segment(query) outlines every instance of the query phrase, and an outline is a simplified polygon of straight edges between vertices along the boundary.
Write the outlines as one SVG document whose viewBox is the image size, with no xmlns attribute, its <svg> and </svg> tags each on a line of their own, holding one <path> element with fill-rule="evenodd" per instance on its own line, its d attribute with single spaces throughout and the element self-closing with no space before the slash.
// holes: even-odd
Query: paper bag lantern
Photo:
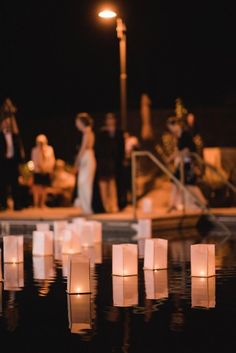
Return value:
<svg viewBox="0 0 236 353">
<path fill-rule="evenodd" d="M 33 234 L 33 256 L 52 256 L 53 254 L 53 232 L 49 231 L 34 231 Z"/>
<path fill-rule="evenodd" d="M 54 278 L 55 276 L 54 264 L 52 256 L 40 257 L 42 256 L 33 256 L 33 264 L 34 280 L 38 281 L 45 280 L 50 280 Z"/>
<path fill-rule="evenodd" d="M 37 224 L 36 225 L 36 231 L 44 231 L 42 232 L 46 231 L 50 231 L 50 224 L 48 223 L 39 223 Z"/>
<path fill-rule="evenodd" d="M 213 277 L 192 277 L 191 281 L 192 281 L 191 285 L 192 289 L 192 307 L 207 308 L 214 308 L 216 304 L 215 295 L 215 276 L 211 276 Z"/>
<path fill-rule="evenodd" d="M 122 276 L 124 277 L 117 276 L 113 276 L 112 280 L 113 282 L 113 305 L 119 307 L 130 307 L 138 304 L 138 276 Z"/>
<path fill-rule="evenodd" d="M 87 257 L 80 255 L 73 255 L 69 258 L 68 263 L 68 267 L 67 288 L 67 292 L 70 294 L 77 294 L 90 293 L 91 289 L 90 276 L 90 265 L 89 260 Z"/>
<path fill-rule="evenodd" d="M 97 243 L 92 247 L 83 247 L 82 252 L 83 255 L 88 257 L 90 261 L 90 266 L 93 267 L 97 264 L 101 264 L 102 262 L 102 245 L 101 243 Z"/>
<path fill-rule="evenodd" d="M 81 252 L 81 248 L 79 235 L 75 232 L 73 230 L 67 229 L 63 231 L 62 249 L 62 253 L 65 254 L 76 254 Z"/>
<path fill-rule="evenodd" d="M 63 254 L 62 257 L 62 271 L 63 277 L 67 277 L 68 276 L 69 260 L 71 255 L 65 254 Z"/>
<path fill-rule="evenodd" d="M 137 238 L 151 238 L 152 234 L 152 220 L 150 219 L 140 219 L 137 224 L 133 224 L 132 227 L 132 228 L 136 230 L 137 234 Z"/>
<path fill-rule="evenodd" d="M 146 299 L 157 300 L 161 299 L 168 298 L 168 275 L 167 270 L 154 270 L 156 271 L 150 270 L 145 270 L 144 272 L 145 286 L 146 295 Z"/>
<path fill-rule="evenodd" d="M 55 261 L 62 261 L 62 240 L 60 240 L 54 239 L 54 257 Z"/>
<path fill-rule="evenodd" d="M 142 211 L 145 213 L 151 213 L 153 209 L 153 203 L 151 198 L 144 198 L 142 202 Z"/>
<path fill-rule="evenodd" d="M 168 267 L 167 264 L 168 240 L 157 238 L 154 239 L 146 239 L 145 244 L 144 265 L 144 269 L 157 270 L 161 269 L 165 269 Z"/>
<path fill-rule="evenodd" d="M 81 245 L 83 247 L 92 247 L 94 244 L 94 236 L 93 232 L 94 228 L 92 224 L 92 222 L 83 222 L 78 226 L 79 228 L 79 233 Z"/>
<path fill-rule="evenodd" d="M 126 276 L 137 275 L 138 273 L 138 252 L 137 245 L 135 244 L 120 244 L 118 245 L 112 245 L 112 273 L 113 275 L 122 276 Z"/>
<path fill-rule="evenodd" d="M 213 244 L 197 244 L 195 245 L 191 245 L 191 276 L 196 277 L 207 277 L 214 276 L 215 274 L 215 245 Z"/>
<path fill-rule="evenodd" d="M 4 290 L 13 291 L 20 291 L 24 286 L 24 264 L 22 263 L 4 263 Z"/>
<path fill-rule="evenodd" d="M 63 239 L 63 235 L 62 233 L 64 229 L 65 231 L 66 227 L 67 229 L 68 223 L 67 221 L 55 221 L 53 224 L 54 235 L 54 239 L 57 240 L 61 240 Z"/>
<path fill-rule="evenodd" d="M 97 221 L 89 221 L 89 223 L 91 226 L 92 235 L 93 239 L 93 243 L 101 243 L 102 241 L 102 223 Z"/>
<path fill-rule="evenodd" d="M 3 239 L 4 260 L 5 263 L 18 263 L 23 262 L 24 258 L 22 257 L 24 256 L 23 251 L 23 236 L 4 236 Z"/>
<path fill-rule="evenodd" d="M 68 312 L 69 326 L 71 333 L 77 334 L 82 333 L 86 330 L 90 330 L 92 328 L 91 307 L 91 295 L 89 294 L 81 294 L 77 295 L 67 295 L 68 308 Z"/>
</svg>

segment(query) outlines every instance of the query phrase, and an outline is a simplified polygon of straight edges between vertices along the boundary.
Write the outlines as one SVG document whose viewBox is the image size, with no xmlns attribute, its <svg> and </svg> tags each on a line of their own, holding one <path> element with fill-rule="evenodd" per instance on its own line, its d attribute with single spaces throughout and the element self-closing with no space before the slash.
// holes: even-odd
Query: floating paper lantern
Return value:
<svg viewBox="0 0 236 353">
<path fill-rule="evenodd" d="M 97 264 L 101 264 L 102 262 L 102 245 L 101 243 L 97 243 L 92 247 L 83 247 L 82 252 L 83 255 L 88 257 L 90 261 L 90 266 L 93 267 Z"/>
<path fill-rule="evenodd" d="M 122 276 L 124 277 L 117 276 L 113 276 L 112 280 L 113 282 L 113 305 L 119 307 L 130 307 L 138 304 L 138 276 Z"/>
<path fill-rule="evenodd" d="M 73 255 L 69 257 L 68 264 L 68 269 L 67 288 L 67 292 L 70 294 L 75 294 L 90 293 L 91 289 L 90 276 L 90 265 L 89 260 L 87 257 L 80 255 Z"/>
<path fill-rule="evenodd" d="M 62 271 L 63 277 L 67 277 L 68 276 L 69 260 L 69 259 L 71 255 L 65 254 L 63 254 L 62 257 Z"/>
<path fill-rule="evenodd" d="M 67 295 L 68 308 L 68 312 L 69 326 L 71 333 L 77 334 L 82 333 L 86 330 L 88 330 L 92 328 L 91 308 L 91 295 L 89 294 L 81 294 L 77 295 Z"/>
<path fill-rule="evenodd" d="M 4 290 L 13 291 L 20 291 L 24 286 L 24 267 L 23 263 L 4 263 Z"/>
<path fill-rule="evenodd" d="M 95 244 L 97 243 L 101 243 L 102 241 L 102 223 L 97 221 L 90 221 L 88 222 L 91 226 L 91 230 L 93 239 L 93 243 Z"/>
<path fill-rule="evenodd" d="M 164 239 L 156 238 L 154 239 L 146 239 L 145 244 L 144 264 L 144 268 L 146 269 L 155 270 L 164 269 L 168 268 L 167 263 L 168 241 Z"/>
<path fill-rule="evenodd" d="M 82 248 L 83 247 L 92 247 L 94 244 L 94 235 L 93 230 L 94 232 L 94 227 L 92 224 L 92 222 L 84 222 L 79 225 L 78 224 L 80 240 Z"/>
<path fill-rule="evenodd" d="M 150 299 L 155 300 L 161 299 L 168 298 L 168 275 L 167 270 L 154 270 L 156 271 L 150 270 L 145 270 L 144 273 L 145 285 L 146 295 L 146 299 Z"/>
<path fill-rule="evenodd" d="M 62 261 L 62 240 L 60 240 L 54 239 L 54 257 L 55 261 Z"/>
<path fill-rule="evenodd" d="M 211 276 L 213 277 L 192 277 L 192 281 L 191 285 L 192 289 L 192 307 L 207 308 L 214 308 L 216 304 L 215 295 L 215 276 Z"/>
<path fill-rule="evenodd" d="M 215 274 L 215 245 L 213 244 L 197 244 L 195 245 L 191 245 L 191 276 L 196 277 L 205 277 L 214 276 Z"/>
<path fill-rule="evenodd" d="M 46 231 L 49 231 L 50 229 L 50 224 L 48 223 L 39 223 L 37 224 L 36 225 L 36 230 L 39 231 L 44 231 L 42 232 Z"/>
<path fill-rule="evenodd" d="M 62 240 L 63 238 L 63 230 L 67 229 L 68 223 L 67 221 L 55 221 L 53 224 L 54 235 L 54 239 L 57 240 Z"/>
<path fill-rule="evenodd" d="M 137 234 L 137 238 L 151 238 L 152 234 L 152 220 L 150 219 L 140 219 L 137 224 L 133 224 L 132 227 L 132 228 L 136 230 Z"/>
<path fill-rule="evenodd" d="M 49 231 L 34 231 L 33 234 L 33 255 L 36 256 L 52 256 L 53 254 L 53 232 Z"/>
<path fill-rule="evenodd" d="M 79 235 L 74 231 L 70 229 L 67 229 L 63 231 L 62 250 L 62 254 L 76 254 L 81 252 L 81 248 Z"/>
<path fill-rule="evenodd" d="M 153 210 L 153 203 L 151 198 L 144 198 L 142 202 L 142 211 L 145 213 L 151 213 Z"/>
<path fill-rule="evenodd" d="M 4 236 L 3 239 L 4 258 L 4 262 L 7 263 L 18 263 L 23 262 L 23 236 Z"/>
<path fill-rule="evenodd" d="M 138 249 L 136 244 L 121 244 L 117 245 L 112 245 L 112 273 L 113 275 L 122 276 L 126 276 L 137 275 L 138 273 Z"/>
<path fill-rule="evenodd" d="M 51 256 L 41 257 L 43 256 L 33 256 L 33 263 L 34 279 L 37 280 L 41 281 L 42 280 L 49 280 L 54 278 L 55 277 L 55 273 L 54 266 L 53 257 Z"/>
</svg>

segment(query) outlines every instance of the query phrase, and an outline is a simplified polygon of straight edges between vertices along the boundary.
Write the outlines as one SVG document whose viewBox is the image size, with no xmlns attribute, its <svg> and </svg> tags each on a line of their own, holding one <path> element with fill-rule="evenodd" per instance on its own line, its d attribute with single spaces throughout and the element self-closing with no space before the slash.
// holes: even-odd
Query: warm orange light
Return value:
<svg viewBox="0 0 236 353">
<path fill-rule="evenodd" d="M 100 12 L 99 12 L 98 16 L 105 19 L 109 19 L 117 17 L 117 16 L 116 12 L 115 12 L 111 10 L 108 9 L 104 10 Z"/>
</svg>

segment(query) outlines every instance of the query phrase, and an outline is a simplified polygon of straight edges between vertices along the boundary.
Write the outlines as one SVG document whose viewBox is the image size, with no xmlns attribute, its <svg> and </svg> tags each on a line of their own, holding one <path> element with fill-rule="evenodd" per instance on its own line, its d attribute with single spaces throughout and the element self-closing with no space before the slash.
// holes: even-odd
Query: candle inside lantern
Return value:
<svg viewBox="0 0 236 353">
<path fill-rule="evenodd" d="M 113 305 L 119 307 L 130 307 L 138 304 L 138 277 L 136 276 L 128 276 L 124 277 L 117 276 L 113 276 L 112 280 L 113 282 Z"/>
<path fill-rule="evenodd" d="M 191 285 L 192 291 L 191 295 L 192 299 L 192 307 L 207 308 L 214 308 L 216 304 L 215 295 L 215 276 L 211 276 L 213 277 L 192 277 L 191 281 L 192 281 Z"/>
<path fill-rule="evenodd" d="M 137 275 L 138 273 L 138 252 L 137 245 L 135 244 L 121 244 L 115 245 L 117 244 L 113 245 L 112 246 L 112 273 L 113 275 L 122 276 L 126 276 Z"/>
<path fill-rule="evenodd" d="M 67 291 L 69 294 L 73 294 L 90 293 L 91 289 L 90 278 L 90 266 L 89 259 L 86 257 L 82 255 L 73 255 L 69 257 L 68 262 L 68 268 L 67 287 Z"/>
<path fill-rule="evenodd" d="M 23 249 L 23 236 L 13 236 L 9 235 L 11 236 L 4 236 L 3 239 L 4 260 L 4 263 L 19 263 L 23 262 L 24 258 Z"/>
<path fill-rule="evenodd" d="M 154 238 L 156 239 L 146 239 L 145 244 L 144 264 L 144 268 L 147 269 L 153 270 L 157 269 L 157 270 L 161 269 L 165 269 L 168 267 L 167 262 L 168 242 L 166 239 Z"/>
<path fill-rule="evenodd" d="M 34 231 L 33 234 L 33 256 L 52 256 L 53 254 L 53 232 L 49 231 Z"/>
<path fill-rule="evenodd" d="M 78 295 L 67 295 L 68 308 L 68 312 L 69 326 L 71 333 L 78 334 L 82 333 L 86 330 L 88 330 L 92 328 L 91 308 L 91 295 L 89 294 L 82 294 Z"/>
<path fill-rule="evenodd" d="M 197 244 L 195 245 L 191 245 L 191 276 L 196 277 L 207 277 L 214 276 L 215 274 L 215 245 L 213 244 Z"/>
<path fill-rule="evenodd" d="M 161 299 L 168 298 L 168 277 L 167 270 L 154 270 L 156 271 L 149 270 L 145 270 L 144 272 L 145 284 L 146 298 L 149 299 L 156 300 Z"/>
<path fill-rule="evenodd" d="M 4 263 L 4 290 L 11 291 L 20 291 L 24 286 L 24 264 L 22 263 Z"/>
</svg>

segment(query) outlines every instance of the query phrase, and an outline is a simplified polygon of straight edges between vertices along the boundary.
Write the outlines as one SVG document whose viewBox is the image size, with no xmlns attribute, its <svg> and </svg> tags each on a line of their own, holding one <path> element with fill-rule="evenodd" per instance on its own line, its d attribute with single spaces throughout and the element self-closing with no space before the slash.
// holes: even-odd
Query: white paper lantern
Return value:
<svg viewBox="0 0 236 353">
<path fill-rule="evenodd" d="M 101 243 L 97 243 L 92 247 L 83 247 L 82 252 L 83 255 L 88 257 L 90 261 L 90 266 L 93 267 L 97 264 L 101 264 L 102 262 L 102 245 Z"/>
<path fill-rule="evenodd" d="M 63 277 L 67 277 L 68 276 L 69 260 L 69 259 L 71 255 L 65 254 L 63 254 L 62 257 L 62 271 Z"/>
<path fill-rule="evenodd" d="M 138 276 L 122 276 L 124 277 L 117 276 L 113 276 L 112 280 L 113 282 L 113 305 L 119 307 L 130 307 L 138 304 Z"/>
<path fill-rule="evenodd" d="M 76 254 L 81 252 L 81 247 L 79 235 L 74 231 L 70 229 L 67 229 L 63 231 L 62 250 L 62 254 Z"/>
<path fill-rule="evenodd" d="M 142 211 L 147 214 L 152 212 L 153 210 L 153 203 L 151 198 L 144 198 L 142 202 Z"/>
<path fill-rule="evenodd" d="M 3 239 L 4 260 L 5 263 L 18 263 L 23 262 L 24 258 L 23 247 L 23 243 L 24 241 L 23 236 L 4 236 Z"/>
<path fill-rule="evenodd" d="M 89 330 L 92 328 L 91 307 L 91 295 L 89 294 L 81 294 L 77 295 L 67 295 L 68 308 L 68 312 L 69 326 L 71 333 L 77 334 L 84 333 L 85 330 Z"/>
<path fill-rule="evenodd" d="M 147 299 L 157 300 L 162 299 L 168 298 L 168 275 L 167 270 L 145 270 L 144 273 L 145 284 L 146 298 Z"/>
<path fill-rule="evenodd" d="M 144 269 L 157 270 L 161 269 L 165 269 L 168 267 L 167 262 L 168 242 L 167 240 L 158 238 L 153 238 L 155 239 L 146 239 L 145 244 L 144 265 Z"/>
<path fill-rule="evenodd" d="M 53 254 L 53 232 L 49 231 L 34 231 L 33 234 L 33 256 L 52 256 Z"/>
<path fill-rule="evenodd" d="M 197 244 L 195 245 L 191 245 L 191 276 L 196 277 L 207 277 L 214 276 L 215 274 L 215 245 L 213 244 Z"/>
<path fill-rule="evenodd" d="M 122 244 L 116 245 L 112 245 L 112 273 L 113 275 L 122 276 L 126 276 L 137 275 L 138 273 L 138 249 L 136 244 Z"/>
<path fill-rule="evenodd" d="M 62 261 L 62 240 L 60 240 L 54 239 L 54 257 L 55 261 Z"/>
<path fill-rule="evenodd" d="M 192 281 L 191 285 L 192 289 L 192 307 L 207 308 L 215 308 L 216 303 L 215 294 L 215 276 L 211 276 L 213 277 L 192 277 L 191 281 Z"/>
<path fill-rule="evenodd" d="M 22 263 L 4 263 L 4 290 L 13 291 L 20 291 L 24 286 L 24 264 Z"/>
<path fill-rule="evenodd" d="M 80 255 L 73 255 L 69 258 L 68 265 L 68 269 L 67 288 L 67 292 L 70 294 L 78 294 L 89 293 L 91 292 L 90 273 L 90 265 L 89 260 L 87 257 Z"/>
<path fill-rule="evenodd" d="M 47 232 L 45 231 L 50 231 L 50 224 L 48 223 L 37 223 L 36 226 L 36 231 L 40 231 L 45 232 L 43 231 Z"/>
<path fill-rule="evenodd" d="M 62 233 L 64 229 L 65 231 L 66 227 L 67 229 L 68 223 L 67 221 L 55 221 L 53 224 L 54 235 L 54 239 L 57 240 L 61 240 L 63 239 L 63 235 Z"/>
<path fill-rule="evenodd" d="M 53 258 L 52 256 L 48 256 L 44 257 L 40 256 L 33 256 L 33 265 L 34 279 L 39 281 L 44 280 L 50 280 L 54 278 L 55 276 L 55 272 Z"/>
<path fill-rule="evenodd" d="M 102 241 L 102 223 L 97 221 L 89 221 L 90 226 L 91 224 L 91 228 L 93 239 L 93 243 L 101 243 Z"/>
<path fill-rule="evenodd" d="M 140 239 L 137 241 L 138 245 L 138 255 L 139 259 L 143 259 L 144 258 L 145 246 L 145 239 Z"/>
<path fill-rule="evenodd" d="M 137 224 L 133 224 L 132 227 L 134 229 L 135 229 L 137 233 L 136 237 L 139 238 L 151 238 L 152 234 L 152 220 L 150 219 L 139 219 Z"/>
<path fill-rule="evenodd" d="M 82 248 L 83 247 L 92 247 L 94 244 L 94 235 L 93 230 L 94 232 L 94 226 L 89 222 L 84 222 L 79 225 L 78 224 L 80 240 Z"/>
</svg>

